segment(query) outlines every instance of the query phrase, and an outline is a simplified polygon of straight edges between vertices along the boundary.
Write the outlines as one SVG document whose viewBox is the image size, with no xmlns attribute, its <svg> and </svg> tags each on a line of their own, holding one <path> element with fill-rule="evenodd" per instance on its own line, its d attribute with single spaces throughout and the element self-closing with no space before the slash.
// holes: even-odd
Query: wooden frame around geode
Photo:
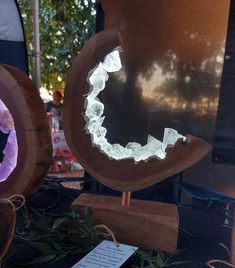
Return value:
<svg viewBox="0 0 235 268">
<path fill-rule="evenodd" d="M 65 132 L 65 136 L 68 144 L 73 153 L 88 173 L 105 185 L 111 188 L 121 191 L 133 191 L 145 188 L 154 184 L 189 167 L 197 162 L 207 154 L 210 149 L 210 145 L 202 140 L 190 135 L 188 137 L 190 142 L 186 144 L 180 141 L 172 148 L 167 149 L 168 153 L 166 159 L 160 160 L 155 158 L 149 159 L 147 163 L 141 161 L 136 165 L 132 159 L 118 160 L 112 160 L 100 152 L 98 148 L 92 146 L 90 135 L 85 133 L 85 127 L 86 123 L 84 117 L 84 95 L 88 94 L 90 85 L 87 81 L 88 74 L 99 62 L 103 61 L 104 57 L 114 49 L 122 44 L 120 33 L 114 29 L 106 30 L 97 34 L 87 41 L 85 45 L 78 55 L 74 60 L 68 75 L 65 90 L 63 116 L 63 124 Z"/>
<path fill-rule="evenodd" d="M 8 108 L 14 120 L 15 127 L 18 145 L 18 154 L 17 165 L 6 181 L 0 183 L 0 198 L 7 197 L 17 193 L 26 196 L 35 192 L 41 183 L 43 178 L 48 172 L 52 159 L 52 149 L 49 125 L 43 103 L 36 88 L 33 83 L 26 74 L 14 67 L 6 65 L 0 65 L 0 98 Z"/>
</svg>

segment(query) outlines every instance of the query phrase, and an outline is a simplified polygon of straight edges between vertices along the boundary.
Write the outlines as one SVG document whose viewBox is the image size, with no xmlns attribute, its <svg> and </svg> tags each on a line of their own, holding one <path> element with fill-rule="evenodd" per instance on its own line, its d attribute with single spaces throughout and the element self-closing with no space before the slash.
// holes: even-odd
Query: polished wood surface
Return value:
<svg viewBox="0 0 235 268">
<path fill-rule="evenodd" d="M 121 198 L 116 197 L 92 195 L 93 194 L 82 194 L 73 202 L 72 207 L 81 213 L 83 213 L 85 208 L 91 208 L 92 212 L 93 225 L 103 224 L 110 228 L 119 242 L 130 244 L 142 248 L 167 252 L 175 252 L 177 246 L 178 230 L 179 222 L 177 209 L 175 205 L 164 203 L 131 199 L 131 206 L 121 206 Z"/>
<path fill-rule="evenodd" d="M 174 148 L 167 149 L 167 156 L 165 160 L 160 160 L 153 158 L 145 162 L 142 161 L 137 164 L 134 163 L 133 159 L 119 160 L 119 161 L 109 159 L 107 156 L 100 152 L 98 148 L 93 146 L 90 135 L 85 133 L 85 127 L 86 123 L 84 117 L 84 95 L 88 94 L 89 90 L 89 85 L 87 81 L 88 73 L 110 52 L 116 47 L 122 44 L 122 41 L 119 32 L 115 30 L 107 30 L 94 36 L 88 41 L 79 54 L 74 60 L 68 75 L 65 91 L 64 101 L 63 120 L 64 129 L 66 140 L 72 152 L 84 169 L 96 179 L 111 188 L 122 191 L 132 191 L 142 189 L 162 180 L 183 170 L 189 167 L 198 161 L 207 154 L 210 149 L 210 145 L 204 141 L 193 136 L 189 136 L 189 143 L 184 143 L 180 140 Z M 71 128 L 71 120 L 73 126 Z"/>
<path fill-rule="evenodd" d="M 49 125 L 44 107 L 38 91 L 29 77 L 19 70 L 13 67 L 5 65 L 0 65 L 0 98 L 5 104 L 9 110 L 14 120 L 15 127 L 18 145 L 18 156 L 17 165 L 6 181 L 0 183 L 0 198 L 8 197 L 16 193 L 18 194 L 27 195 L 31 194 L 37 190 L 43 179 L 47 174 L 52 160 L 52 149 Z"/>
<path fill-rule="evenodd" d="M 54 177 L 59 179 L 62 178 L 60 179 L 73 178 L 79 178 L 84 177 L 84 170 L 82 169 L 80 170 L 74 171 L 70 171 L 62 173 L 49 173 L 48 176 L 51 177 L 49 176 Z"/>
<path fill-rule="evenodd" d="M 101 5 L 104 12 L 104 30 L 118 28 L 123 38 L 122 64 L 126 67 L 120 75 L 114 75 L 109 78 L 105 95 L 105 119 L 110 130 L 110 136 L 115 142 L 119 140 L 126 142 L 130 137 L 120 137 L 119 133 L 128 133 L 127 129 L 131 126 L 133 130 L 130 135 L 134 139 L 146 139 L 147 133 L 161 139 L 164 126 L 173 127 L 183 134 L 189 133 L 206 141 L 212 143 L 217 131 L 227 124 L 233 126 L 233 121 L 229 115 L 221 118 L 217 130 L 215 127 L 218 102 L 222 94 L 221 108 L 226 107 L 230 102 L 233 111 L 233 98 L 228 97 L 223 100 L 223 94 L 233 95 L 233 85 L 234 77 L 230 70 L 234 70 L 234 2 L 229 0 L 121 0 L 117 1 L 101 0 Z M 213 156 L 210 154 L 201 161 L 183 173 L 184 181 L 215 190 L 231 196 L 235 197 L 235 182 L 234 178 L 235 166 L 229 165 L 223 165 L 213 162 Z M 218 152 L 221 148 L 221 162 L 223 155 L 222 147 L 229 153 L 232 142 L 229 137 L 233 130 L 228 128 L 228 137 L 221 132 L 221 144 L 227 143 L 225 147 L 219 145 Z M 126 113 L 126 109 L 129 109 L 128 117 L 123 115 L 120 116 L 119 111 Z M 134 117 L 136 121 L 131 124 L 129 119 Z M 229 11 L 231 15 L 229 26 L 228 21 Z M 222 69 L 225 73 L 221 80 Z M 134 112 L 131 108 L 137 107 Z M 135 99 L 131 98 L 134 93 Z M 116 123 L 121 121 L 121 125 Z"/>
<path fill-rule="evenodd" d="M 101 5 L 104 12 L 104 30 L 117 28 L 123 39 L 122 45 L 123 51 L 121 55 L 123 69 L 116 74 L 110 74 L 106 85 L 107 89 L 101 97 L 105 106 L 105 118 L 104 123 L 109 129 L 108 136 L 115 143 L 125 144 L 131 139 L 145 144 L 148 133 L 161 140 L 164 127 L 176 128 L 182 134 L 188 133 L 206 140 L 208 142 L 212 142 L 214 133 L 214 127 L 219 95 L 221 77 L 223 66 L 230 1 L 226 0 L 163 0 L 121 0 L 117 1 L 101 0 Z"/>
</svg>

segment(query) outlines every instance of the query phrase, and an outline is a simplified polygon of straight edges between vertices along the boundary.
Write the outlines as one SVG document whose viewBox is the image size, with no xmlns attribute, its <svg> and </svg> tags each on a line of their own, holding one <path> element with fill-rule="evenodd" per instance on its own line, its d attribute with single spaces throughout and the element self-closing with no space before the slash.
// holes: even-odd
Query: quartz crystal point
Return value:
<svg viewBox="0 0 235 268">
<path fill-rule="evenodd" d="M 163 143 L 162 144 L 164 150 L 169 146 L 174 146 L 178 139 L 183 139 L 184 142 L 186 139 L 186 137 L 185 137 L 177 132 L 177 131 L 171 128 L 165 128 L 164 131 Z"/>
<path fill-rule="evenodd" d="M 103 103 L 102 103 L 96 99 L 88 98 L 87 107 L 85 114 L 89 120 L 89 121 L 93 121 L 99 119 L 103 113 L 104 109 L 104 107 Z"/>
<path fill-rule="evenodd" d="M 100 63 L 89 78 L 89 83 L 93 85 L 93 90 L 90 91 L 89 96 L 95 98 L 100 92 L 100 91 L 104 90 L 105 86 L 105 83 L 108 79 L 108 75 L 102 63 Z"/>
<path fill-rule="evenodd" d="M 118 50 L 114 50 L 114 51 L 107 55 L 104 60 L 104 65 L 107 72 L 114 72 L 119 71 L 122 67 L 122 66 Z"/>
</svg>

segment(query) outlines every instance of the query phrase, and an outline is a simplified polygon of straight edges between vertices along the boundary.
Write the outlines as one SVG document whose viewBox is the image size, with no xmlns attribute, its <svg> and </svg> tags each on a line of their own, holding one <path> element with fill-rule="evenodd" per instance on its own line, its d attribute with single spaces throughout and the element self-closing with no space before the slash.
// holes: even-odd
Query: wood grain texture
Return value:
<svg viewBox="0 0 235 268">
<path fill-rule="evenodd" d="M 9 110 L 14 120 L 14 121 L 18 144 L 18 155 L 17 166 L 6 181 L 0 183 L 0 198 L 8 197 L 14 194 L 21 194 L 26 196 L 36 191 L 40 185 L 43 179 L 48 172 L 52 159 L 52 149 L 49 125 L 43 103 L 36 88 L 28 76 L 19 70 L 13 67 L 5 65 L 0 65 L 0 98 L 5 104 Z"/>
<path fill-rule="evenodd" d="M 98 148 L 92 146 L 90 135 L 85 133 L 85 127 L 86 123 L 84 117 L 84 95 L 88 94 L 89 90 L 89 85 L 87 81 L 88 73 L 110 52 L 122 43 L 118 30 L 111 30 L 107 30 L 97 34 L 90 39 L 83 48 L 78 56 L 74 60 L 68 75 L 65 91 L 63 117 L 63 124 L 65 132 L 65 136 L 70 149 L 87 172 L 102 183 L 111 188 L 122 191 L 133 191 L 142 189 L 152 185 L 157 182 L 161 181 L 191 166 L 205 156 L 211 148 L 209 144 L 204 141 L 193 136 L 189 136 L 190 142 L 187 144 L 180 142 L 173 148 L 169 148 L 166 159 L 162 161 L 155 158 L 151 159 L 147 162 L 142 161 L 137 164 L 135 164 L 133 159 L 119 160 L 110 160 L 107 156 L 100 152 Z"/>
<path fill-rule="evenodd" d="M 178 230 L 179 222 L 177 209 L 175 205 L 171 204 L 157 202 L 138 200 L 131 200 L 131 204 L 129 207 L 121 206 L 121 199 L 116 197 L 92 195 L 93 194 L 82 194 L 73 202 L 72 207 L 81 213 L 83 213 L 85 208 L 92 208 L 92 217 L 94 225 L 100 224 L 104 224 L 113 231 L 116 239 L 120 242 L 129 244 L 143 248 L 153 250 L 160 250 L 166 252 L 175 252 L 177 246 Z"/>
</svg>

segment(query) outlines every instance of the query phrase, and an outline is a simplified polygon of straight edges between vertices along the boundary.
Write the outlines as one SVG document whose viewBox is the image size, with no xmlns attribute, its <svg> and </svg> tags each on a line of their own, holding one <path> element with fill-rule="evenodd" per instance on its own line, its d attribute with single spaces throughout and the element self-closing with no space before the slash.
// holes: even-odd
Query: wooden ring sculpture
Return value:
<svg viewBox="0 0 235 268">
<path fill-rule="evenodd" d="M 147 162 L 141 161 L 136 165 L 132 159 L 113 160 L 109 158 L 96 147 L 92 146 L 91 136 L 85 133 L 86 123 L 84 116 L 84 106 L 85 96 L 90 92 L 90 86 L 87 81 L 89 73 L 101 62 L 103 61 L 106 55 L 122 44 L 121 37 L 117 30 L 107 30 L 93 36 L 85 45 L 78 56 L 74 60 L 68 75 L 65 91 L 63 117 L 63 121 L 66 139 L 70 148 L 79 161 L 90 174 L 102 183 L 111 188 L 121 191 L 133 191 L 145 188 L 165 179 L 189 167 L 198 161 L 207 154 L 211 146 L 202 140 L 190 135 L 188 137 L 188 143 L 179 140 L 173 148 L 167 148 L 167 155 L 165 159 L 161 160 L 154 158 L 149 159 Z M 71 128 L 71 120 L 73 121 Z"/>
<path fill-rule="evenodd" d="M 14 194 L 21 194 L 26 196 L 35 192 L 41 183 L 43 178 L 48 172 L 52 159 L 52 149 L 49 125 L 43 103 L 36 88 L 31 80 L 21 71 L 13 67 L 5 65 L 0 65 L 0 98 L 7 107 L 13 117 L 16 133 L 18 145 L 18 154 L 17 165 L 6 181 L 0 183 L 0 198 L 7 198 Z"/>
</svg>

